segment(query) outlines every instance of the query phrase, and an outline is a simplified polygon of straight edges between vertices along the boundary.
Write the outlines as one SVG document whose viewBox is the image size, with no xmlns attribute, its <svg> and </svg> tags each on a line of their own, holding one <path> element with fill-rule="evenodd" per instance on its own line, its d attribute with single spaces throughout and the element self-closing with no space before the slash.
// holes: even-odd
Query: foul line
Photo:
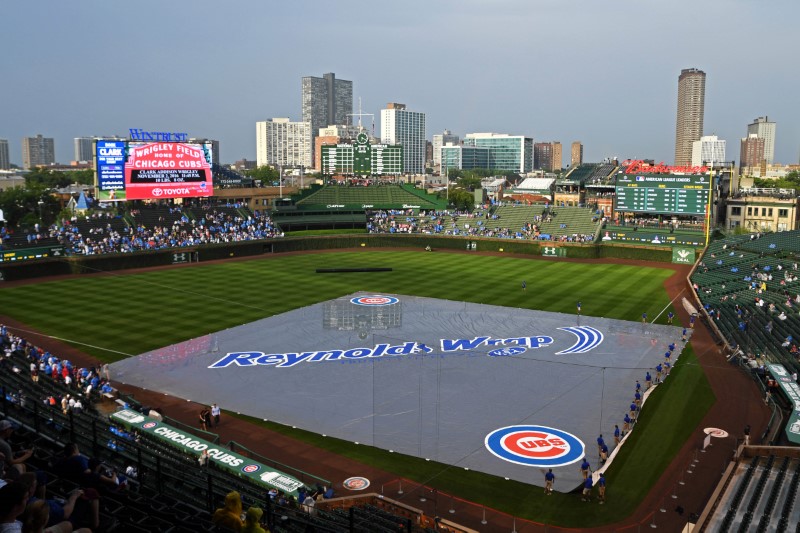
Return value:
<svg viewBox="0 0 800 533">
<path fill-rule="evenodd" d="M 663 310 L 651 321 L 651 323 L 655 323 L 655 322 L 667 309 L 671 305 L 686 291 L 686 288 L 683 288 L 680 293 L 667 304 Z"/>
</svg>

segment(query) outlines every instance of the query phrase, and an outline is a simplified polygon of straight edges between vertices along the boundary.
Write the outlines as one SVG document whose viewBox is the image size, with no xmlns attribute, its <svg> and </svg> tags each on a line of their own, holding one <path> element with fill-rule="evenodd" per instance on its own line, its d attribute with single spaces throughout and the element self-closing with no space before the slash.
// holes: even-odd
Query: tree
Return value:
<svg viewBox="0 0 800 533">
<path fill-rule="evenodd" d="M 256 180 L 260 180 L 263 185 L 271 185 L 279 180 L 279 171 L 269 166 L 263 166 L 253 169 L 244 171 L 244 174 Z"/>
<path fill-rule="evenodd" d="M 32 187 L 15 187 L 0 192 L 0 209 L 3 209 L 7 227 L 15 228 L 22 224 L 31 224 L 38 222 L 45 224 L 52 222 L 60 207 L 57 199 L 47 193 L 44 187 L 39 184 Z"/>
<path fill-rule="evenodd" d="M 63 172 L 44 168 L 36 168 L 25 175 L 26 186 L 30 188 L 37 185 L 52 189 L 53 188 L 58 188 L 65 187 L 71 184 L 71 178 Z"/>
<path fill-rule="evenodd" d="M 451 187 L 449 191 L 449 205 L 459 210 L 472 211 L 474 207 L 474 198 L 473 194 L 465 190 Z M 447 197 L 446 191 L 438 192 L 439 197 Z"/>
</svg>

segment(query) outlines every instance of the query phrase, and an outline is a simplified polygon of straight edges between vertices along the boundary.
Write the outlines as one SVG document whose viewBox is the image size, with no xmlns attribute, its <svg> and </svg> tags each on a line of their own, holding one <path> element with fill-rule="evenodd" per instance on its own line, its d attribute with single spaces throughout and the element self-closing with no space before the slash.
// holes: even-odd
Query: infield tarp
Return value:
<svg viewBox="0 0 800 533">
<path fill-rule="evenodd" d="M 218 403 L 222 408 L 367 445 L 536 484 L 545 482 L 539 468 L 512 463 L 489 452 L 483 441 L 493 430 L 514 425 L 541 425 L 571 433 L 583 441 L 592 468 L 599 467 L 596 440 L 601 432 L 612 450 L 614 424 L 620 425 L 634 397 L 635 380 L 645 384 L 645 372 L 663 361 L 669 342 L 678 345 L 672 364 L 682 348 L 681 329 L 676 327 L 405 296 L 388 305 L 356 306 L 349 301 L 361 294 L 310 306 L 111 364 L 112 379 L 202 403 Z M 575 449 L 563 455 L 566 465 L 553 468 L 558 478 L 556 489 L 570 491 L 581 483 Z M 395 296 L 377 301 L 392 302 Z"/>
</svg>

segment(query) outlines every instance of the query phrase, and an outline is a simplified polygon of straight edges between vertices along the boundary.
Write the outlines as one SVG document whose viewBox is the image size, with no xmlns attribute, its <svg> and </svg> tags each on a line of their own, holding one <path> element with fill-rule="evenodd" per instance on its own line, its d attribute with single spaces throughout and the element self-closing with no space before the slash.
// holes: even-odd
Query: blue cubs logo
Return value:
<svg viewBox="0 0 800 533">
<path fill-rule="evenodd" d="M 354 297 L 350 301 L 351 303 L 363 306 L 388 306 L 393 305 L 399 302 L 399 298 L 377 295 L 371 296 Z"/>
<path fill-rule="evenodd" d="M 577 462 L 584 456 L 585 446 L 577 437 L 561 430 L 544 426 L 532 425 L 517 425 L 498 429 L 485 436 L 485 447 L 495 456 L 506 461 L 526 466 L 541 467 L 558 467 L 567 465 Z"/>
<path fill-rule="evenodd" d="M 242 469 L 242 472 L 247 473 L 254 473 L 260 470 L 261 466 L 254 464 L 247 464 L 249 465 L 245 465 Z"/>
<path fill-rule="evenodd" d="M 511 356 L 521 354 L 526 352 L 527 348 L 523 346 L 511 346 L 497 349 L 489 351 L 488 355 L 492 357 L 500 357 Z"/>
<path fill-rule="evenodd" d="M 155 427 L 159 424 L 156 422 L 148 422 L 142 425 L 143 430 L 144 429 L 150 429 Z"/>
</svg>

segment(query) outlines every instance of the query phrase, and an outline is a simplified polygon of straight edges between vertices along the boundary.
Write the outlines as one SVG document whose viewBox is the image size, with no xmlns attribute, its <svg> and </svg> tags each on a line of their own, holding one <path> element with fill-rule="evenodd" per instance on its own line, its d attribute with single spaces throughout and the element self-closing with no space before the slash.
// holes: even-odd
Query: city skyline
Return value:
<svg viewBox="0 0 800 533">
<path fill-rule="evenodd" d="M 673 160 L 678 73 L 693 66 L 707 73 L 704 135 L 715 134 L 731 143 L 744 136 L 754 117 L 767 116 L 778 124 L 774 161 L 796 165 L 800 151 L 800 112 L 788 87 L 798 84 L 800 74 L 791 69 L 792 23 L 800 13 L 800 5 L 790 0 L 758 5 L 740 0 L 714 0 L 696 5 L 683 0 L 656 6 L 621 0 L 597 5 L 580 0 L 527 2 L 523 0 L 406 2 L 401 10 L 381 5 L 365 6 L 346 0 L 336 5 L 309 1 L 281 4 L 245 2 L 232 9 L 206 0 L 158 4 L 158 17 L 147 7 L 156 3 L 145 0 L 136 9 L 111 3 L 66 5 L 45 0 L 10 4 L 6 11 L 7 29 L 0 42 L 15 53 L 4 56 L 1 63 L 12 81 L 4 87 L 5 104 L 0 107 L 0 138 L 8 139 L 11 162 L 21 165 L 21 138 L 41 134 L 55 139 L 56 161 L 70 162 L 74 137 L 126 134 L 129 128 L 188 132 L 191 136 L 219 139 L 227 163 L 243 158 L 255 159 L 254 123 L 274 116 L 301 120 L 301 78 L 329 72 L 353 83 L 353 98 L 362 98 L 364 112 L 378 114 L 388 101 L 402 102 L 427 116 L 427 138 L 446 129 L 463 138 L 468 133 L 489 131 L 528 136 L 538 142 L 582 140 L 585 161 L 599 161 L 606 157 Z M 741 39 L 726 40 L 725 47 L 705 43 L 755 27 L 770 28 L 770 53 L 766 54 Z M 74 57 L 90 57 L 94 69 L 73 69 Z M 713 20 L 710 29 L 685 20 L 687 8 L 696 20 Z M 524 57 L 538 57 L 536 67 L 519 59 Z M 52 16 L 37 17 L 45 3 Z M 439 52 L 452 49 L 444 64 Z M 86 31 L 74 31 L 78 20 Z M 550 72 L 545 81 L 536 73 Z M 204 35 L 198 48 L 196 35 Z"/>
</svg>

